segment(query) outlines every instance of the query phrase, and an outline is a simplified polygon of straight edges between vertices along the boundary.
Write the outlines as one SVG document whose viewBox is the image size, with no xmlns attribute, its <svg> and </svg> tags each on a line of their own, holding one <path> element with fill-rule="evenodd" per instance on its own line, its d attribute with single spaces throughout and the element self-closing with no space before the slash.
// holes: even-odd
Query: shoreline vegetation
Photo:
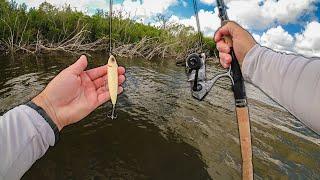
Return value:
<svg viewBox="0 0 320 180">
<path fill-rule="evenodd" d="M 98 52 L 106 52 L 109 47 L 109 18 L 108 13 L 98 9 L 94 15 L 90 16 L 78 11 L 74 10 L 69 6 L 61 8 L 57 8 L 46 2 L 42 3 L 38 8 L 27 8 L 26 4 L 18 4 L 14 1 L 0 0 L 0 54 L 7 54 L 23 53 L 32 54 L 36 54 L 59 53 L 63 52 L 75 55 L 82 54 L 88 54 Z M 113 27 L 112 39 L 113 45 L 113 54 L 122 57 L 132 58 L 137 57 L 148 59 L 159 58 L 168 58 L 183 59 L 190 53 L 195 52 L 199 52 L 200 48 L 197 34 L 193 28 L 182 25 L 169 22 L 169 18 L 162 14 L 157 15 L 154 21 L 161 25 L 157 27 L 140 23 L 130 19 L 130 15 L 123 11 L 121 12 L 114 12 L 112 23 Z M 216 55 L 215 44 L 212 38 L 203 37 L 203 49 L 209 58 Z"/>
</svg>

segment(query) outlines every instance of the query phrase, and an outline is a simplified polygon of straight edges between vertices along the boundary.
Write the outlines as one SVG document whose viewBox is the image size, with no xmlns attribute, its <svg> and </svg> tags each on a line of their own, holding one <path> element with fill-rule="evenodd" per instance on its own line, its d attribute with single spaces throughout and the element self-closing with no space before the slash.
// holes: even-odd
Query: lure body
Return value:
<svg viewBox="0 0 320 180">
<path fill-rule="evenodd" d="M 111 55 L 108 61 L 107 68 L 108 71 L 107 74 L 108 87 L 111 100 L 113 106 L 113 110 L 110 116 L 111 119 L 115 119 L 116 118 L 115 113 L 115 108 L 117 100 L 118 88 L 118 67 L 117 62 L 114 56 L 112 55 Z"/>
</svg>

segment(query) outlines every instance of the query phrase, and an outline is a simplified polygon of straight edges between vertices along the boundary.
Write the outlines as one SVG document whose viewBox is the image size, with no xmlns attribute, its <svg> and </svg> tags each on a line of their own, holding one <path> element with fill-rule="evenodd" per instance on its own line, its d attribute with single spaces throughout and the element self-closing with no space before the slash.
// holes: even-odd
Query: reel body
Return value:
<svg viewBox="0 0 320 180">
<path fill-rule="evenodd" d="M 233 86 L 235 84 L 231 75 L 231 67 L 228 72 L 224 73 L 218 74 L 211 79 L 207 81 L 206 72 L 206 57 L 205 53 L 197 54 L 199 53 L 194 53 L 189 55 L 186 59 L 186 71 L 188 79 L 189 84 L 190 82 L 192 95 L 195 99 L 202 101 L 205 97 L 210 91 L 216 82 L 221 78 L 227 77 L 227 78 L 231 79 L 232 83 Z"/>
</svg>

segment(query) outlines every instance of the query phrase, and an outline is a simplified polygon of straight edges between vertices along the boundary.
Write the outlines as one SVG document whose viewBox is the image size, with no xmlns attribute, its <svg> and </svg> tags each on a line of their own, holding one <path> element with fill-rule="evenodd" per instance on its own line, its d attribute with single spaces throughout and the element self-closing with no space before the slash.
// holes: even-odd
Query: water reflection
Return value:
<svg viewBox="0 0 320 180">
<path fill-rule="evenodd" d="M 105 104 L 81 122 L 65 129 L 62 134 L 62 138 L 58 145 L 50 150 L 45 157 L 35 164 L 23 179 L 162 179 L 240 179 L 241 173 L 241 161 L 236 120 L 234 113 L 233 95 L 228 81 L 220 81 L 203 103 L 190 98 L 189 85 L 185 82 L 184 68 L 176 67 L 173 61 L 144 61 L 136 59 L 132 60 L 121 59 L 118 63 L 127 67 L 127 80 L 125 84 L 125 92 L 119 98 L 118 112 L 119 118 L 115 121 L 111 121 L 106 118 L 106 109 L 111 108 L 110 103 Z M 251 85 L 247 84 L 252 125 L 255 177 L 257 179 L 286 177 L 287 178 L 315 179 L 319 178 L 320 156 L 320 137 L 308 129 L 283 109 Z M 37 59 L 33 58 L 16 59 L 12 62 L 7 58 L 1 58 L 0 101 L 1 106 L 0 111 L 3 112 L 14 106 L 27 100 L 39 92 L 51 78 L 68 65 L 72 63 L 74 58 L 60 57 L 45 57 Z M 106 63 L 106 57 L 98 55 L 90 59 L 89 67 L 95 67 Z M 210 74 L 222 71 L 211 64 L 208 69 Z"/>
</svg>

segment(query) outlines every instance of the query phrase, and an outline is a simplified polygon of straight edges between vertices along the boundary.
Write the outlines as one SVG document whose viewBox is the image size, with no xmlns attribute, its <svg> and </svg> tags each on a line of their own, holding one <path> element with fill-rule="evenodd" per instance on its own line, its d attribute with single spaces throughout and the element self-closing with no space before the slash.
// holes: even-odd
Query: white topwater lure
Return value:
<svg viewBox="0 0 320 180">
<path fill-rule="evenodd" d="M 118 88 L 118 67 L 117 62 L 114 56 L 112 55 L 110 55 L 110 57 L 108 61 L 107 68 L 108 70 L 107 75 L 108 87 L 111 100 L 113 107 L 112 111 L 109 115 L 108 113 L 108 117 L 112 119 L 116 119 L 117 117 L 117 115 L 115 113 L 115 109 L 117 100 Z"/>
<path fill-rule="evenodd" d="M 109 55 L 110 55 L 107 66 L 107 75 L 108 87 L 105 87 L 108 89 L 113 107 L 112 111 L 107 116 L 113 120 L 117 118 L 117 116 L 115 112 L 116 102 L 117 102 L 118 88 L 118 66 L 117 62 L 115 58 L 112 54 L 112 8 L 113 2 L 114 1 L 110 0 L 109 19 Z"/>
</svg>

